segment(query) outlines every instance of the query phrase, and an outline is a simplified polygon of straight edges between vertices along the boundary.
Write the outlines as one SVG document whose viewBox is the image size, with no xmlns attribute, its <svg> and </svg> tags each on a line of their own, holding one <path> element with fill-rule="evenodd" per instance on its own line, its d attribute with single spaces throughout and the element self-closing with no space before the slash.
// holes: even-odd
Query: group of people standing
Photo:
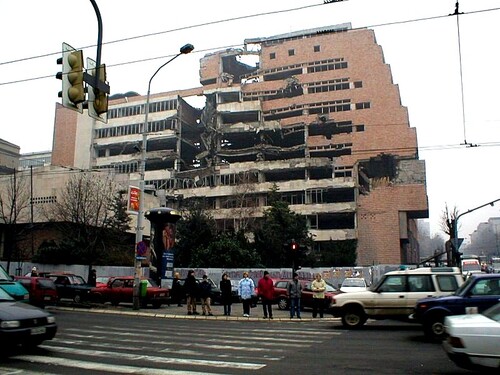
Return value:
<svg viewBox="0 0 500 375">
<path fill-rule="evenodd" d="M 211 299 L 212 285 L 208 280 L 207 275 L 203 275 L 201 282 L 196 279 L 194 270 L 189 270 L 183 284 L 179 273 L 175 273 L 171 291 L 172 301 L 182 307 L 182 300 L 186 297 L 187 315 L 200 315 L 197 311 L 197 299 L 201 299 L 202 315 L 213 316 L 211 308 Z M 257 297 L 261 298 L 263 313 L 263 319 L 273 319 L 273 312 L 272 305 L 275 298 L 274 283 L 270 276 L 268 271 L 264 271 L 263 276 L 257 283 L 257 289 L 253 280 L 249 277 L 249 273 L 245 271 L 242 278 L 238 283 L 237 291 L 238 297 L 242 304 L 244 317 L 249 317 L 253 299 Z M 298 274 L 294 272 L 292 281 L 288 283 L 287 294 L 290 300 L 290 318 L 301 318 L 301 299 L 303 287 Z M 326 283 L 318 272 L 310 286 L 313 292 L 313 318 L 319 317 L 323 318 L 324 303 Z M 220 281 L 221 301 L 223 306 L 224 316 L 231 316 L 232 311 L 233 295 L 231 280 L 228 274 L 224 273 Z"/>
</svg>

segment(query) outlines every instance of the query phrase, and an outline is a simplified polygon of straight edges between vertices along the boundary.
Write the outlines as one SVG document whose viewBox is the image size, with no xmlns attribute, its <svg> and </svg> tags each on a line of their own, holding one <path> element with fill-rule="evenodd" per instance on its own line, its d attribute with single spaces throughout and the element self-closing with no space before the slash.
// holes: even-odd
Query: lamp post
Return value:
<svg viewBox="0 0 500 375">
<path fill-rule="evenodd" d="M 191 44 L 186 44 L 180 48 L 180 52 L 169 60 L 160 66 L 151 77 L 149 81 L 148 86 L 145 108 L 145 118 L 142 127 L 142 143 L 141 156 L 139 170 L 140 175 L 139 188 L 139 207 L 137 219 L 136 236 L 135 240 L 136 244 L 136 251 L 139 246 L 143 246 L 142 242 L 143 240 L 144 212 L 144 195 L 146 162 L 147 144 L 148 122 L 150 95 L 151 82 L 158 72 L 165 66 L 181 55 L 190 53 L 195 47 Z M 137 311 L 140 307 L 140 290 L 141 262 L 136 255 L 135 264 L 134 279 L 133 302 L 133 309 Z"/>
</svg>

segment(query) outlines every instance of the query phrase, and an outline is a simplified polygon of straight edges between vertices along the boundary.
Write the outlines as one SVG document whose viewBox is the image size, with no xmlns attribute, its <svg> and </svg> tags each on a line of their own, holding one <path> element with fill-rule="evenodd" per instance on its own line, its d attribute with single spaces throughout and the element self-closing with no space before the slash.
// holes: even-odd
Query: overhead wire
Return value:
<svg viewBox="0 0 500 375">
<path fill-rule="evenodd" d="M 447 18 L 456 14 L 457 18 L 457 24 L 461 87 L 462 101 L 462 114 L 464 138 L 464 143 L 459 146 L 475 147 L 483 144 L 474 144 L 468 143 L 466 139 L 465 112 L 465 106 L 463 82 L 462 60 L 460 40 L 459 15 L 498 11 L 500 7 L 467 12 L 458 12 L 458 0 L 456 4 L 455 12 L 451 14 L 427 17 L 376 24 L 354 28 L 350 30 L 357 30 L 369 28 L 376 28 L 401 24 L 426 21 Z M 138 39 L 150 37 L 178 31 L 202 27 L 217 24 L 245 19 L 296 11 L 325 5 L 332 4 L 332 2 L 325 2 L 321 4 L 316 4 L 281 10 L 265 12 L 223 19 L 156 32 L 118 39 L 112 41 L 104 42 L 103 45 L 116 44 Z M 174 56 L 174 55 L 160 56 L 107 65 L 108 68 L 141 63 Z M 0 62 L 0 66 L 54 55 L 59 55 L 61 52 L 55 52 L 3 62 Z M 0 82 L 0 86 L 25 82 L 49 78 L 54 78 L 54 74 L 23 79 L 6 82 Z M 198 50 L 193 53 L 205 53 L 211 51 L 240 47 L 244 44 L 235 44 Z M 443 145 L 441 146 L 429 146 L 429 149 L 436 149 L 435 147 L 449 148 L 449 146 Z M 492 142 L 487 146 L 494 147 L 500 145 L 500 143 Z M 96 47 L 96 44 L 83 47 L 81 49 Z M 418 149 L 425 150 L 426 146 L 422 146 Z"/>
</svg>

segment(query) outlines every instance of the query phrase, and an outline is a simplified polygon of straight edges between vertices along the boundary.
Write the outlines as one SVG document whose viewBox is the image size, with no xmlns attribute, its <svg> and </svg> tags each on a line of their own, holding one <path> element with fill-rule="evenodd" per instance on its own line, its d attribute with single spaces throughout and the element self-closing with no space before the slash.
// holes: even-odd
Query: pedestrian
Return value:
<svg viewBox="0 0 500 375">
<path fill-rule="evenodd" d="M 258 282 L 257 289 L 262 301 L 263 311 L 263 318 L 266 319 L 268 318 L 273 320 L 272 304 L 274 300 L 274 282 L 270 277 L 268 271 L 264 271 L 263 276 Z"/>
<path fill-rule="evenodd" d="M 249 273 L 245 271 L 243 274 L 243 278 L 239 281 L 238 288 L 238 295 L 242 302 L 243 306 L 243 317 L 250 317 L 250 312 L 251 302 L 252 298 L 255 293 L 255 286 L 253 280 L 248 277 Z"/>
<path fill-rule="evenodd" d="M 172 302 L 173 304 L 177 304 L 178 307 L 182 307 L 182 291 L 183 287 L 181 283 L 180 276 L 179 272 L 174 272 L 174 277 L 172 282 L 171 295 Z"/>
<path fill-rule="evenodd" d="M 89 277 L 89 285 L 93 286 L 91 287 L 96 287 L 97 277 L 96 270 L 92 268 Z"/>
<path fill-rule="evenodd" d="M 301 319 L 300 311 L 301 307 L 301 302 L 302 288 L 303 290 L 302 284 L 299 280 L 299 277 L 297 273 L 294 273 L 292 281 L 287 285 L 287 294 L 289 298 L 290 302 L 290 319 L 294 318 L 295 312 L 298 319 Z"/>
<path fill-rule="evenodd" d="M 222 276 L 220 283 L 221 297 L 221 303 L 223 304 L 224 312 L 224 316 L 230 316 L 231 314 L 232 296 L 232 287 L 230 279 L 228 274 L 224 273 Z"/>
<path fill-rule="evenodd" d="M 214 316 L 213 315 L 211 309 L 211 292 L 212 286 L 208 279 L 207 274 L 203 275 L 201 283 L 199 285 L 199 294 L 201 299 L 202 309 L 202 315 Z"/>
<path fill-rule="evenodd" d="M 30 272 L 31 277 L 35 277 L 39 276 L 37 269 L 36 265 L 35 267 L 34 265 L 31 270 L 31 274 Z"/>
<path fill-rule="evenodd" d="M 325 302 L 325 298 L 326 282 L 322 278 L 321 274 L 317 272 L 315 279 L 311 284 L 311 288 L 313 292 L 313 318 L 317 318 L 318 309 L 319 311 L 319 317 L 323 319 L 324 306 Z"/>
<path fill-rule="evenodd" d="M 186 278 L 184 284 L 184 289 L 186 294 L 187 302 L 187 315 L 200 315 L 196 310 L 197 309 L 198 287 L 198 283 L 194 274 L 194 270 L 189 270 Z"/>
</svg>

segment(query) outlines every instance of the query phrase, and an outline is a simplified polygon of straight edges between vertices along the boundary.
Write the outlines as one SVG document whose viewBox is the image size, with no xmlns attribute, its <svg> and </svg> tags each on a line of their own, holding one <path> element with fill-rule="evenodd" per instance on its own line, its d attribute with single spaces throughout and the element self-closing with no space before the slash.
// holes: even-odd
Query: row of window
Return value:
<svg viewBox="0 0 500 375">
<path fill-rule="evenodd" d="M 142 123 L 137 123 L 135 124 L 131 124 L 104 128 L 100 128 L 95 130 L 95 138 L 103 138 L 125 136 L 125 135 L 142 134 Z M 178 126 L 177 123 L 177 119 L 165 119 L 161 120 L 148 122 L 148 127 L 147 132 L 150 133 L 163 131 L 168 130 L 176 130 Z"/>
<path fill-rule="evenodd" d="M 145 104 L 134 105 L 125 107 L 111 108 L 108 111 L 108 119 L 127 117 L 145 114 Z M 170 100 L 166 100 L 150 103 L 149 104 L 149 113 L 160 112 L 164 111 L 177 110 L 178 108 L 178 99 L 172 99 Z"/>
<path fill-rule="evenodd" d="M 30 204 L 45 204 L 56 203 L 57 201 L 57 197 L 55 196 L 46 196 L 44 197 L 33 197 L 30 202 Z"/>
</svg>

